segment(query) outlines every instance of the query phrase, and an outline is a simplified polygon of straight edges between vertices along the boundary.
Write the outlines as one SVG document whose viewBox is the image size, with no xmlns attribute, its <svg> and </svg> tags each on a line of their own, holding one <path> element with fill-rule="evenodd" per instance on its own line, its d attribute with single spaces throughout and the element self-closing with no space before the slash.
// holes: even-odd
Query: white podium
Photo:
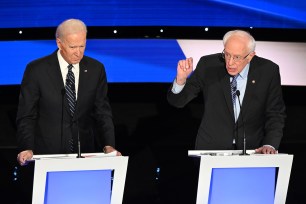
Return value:
<svg viewBox="0 0 306 204">
<path fill-rule="evenodd" d="M 246 151 L 251 155 L 239 155 L 240 151 L 207 151 L 189 150 L 188 155 L 192 157 L 198 157 L 200 160 L 200 166 L 198 182 L 197 199 L 197 204 L 232 203 L 238 204 L 246 203 L 250 204 L 255 203 L 264 203 L 285 204 L 289 182 L 293 158 L 293 155 L 283 154 L 254 154 L 254 151 Z"/>
<path fill-rule="evenodd" d="M 34 174 L 33 189 L 32 204 L 60 204 L 62 203 L 87 204 L 103 203 L 108 204 L 118 204 L 122 203 L 127 167 L 128 161 L 128 157 L 124 156 L 115 156 L 115 154 L 107 154 L 101 153 L 87 154 L 83 153 L 84 158 L 76 158 L 76 154 L 60 155 L 35 155 L 33 159 L 35 163 Z"/>
</svg>

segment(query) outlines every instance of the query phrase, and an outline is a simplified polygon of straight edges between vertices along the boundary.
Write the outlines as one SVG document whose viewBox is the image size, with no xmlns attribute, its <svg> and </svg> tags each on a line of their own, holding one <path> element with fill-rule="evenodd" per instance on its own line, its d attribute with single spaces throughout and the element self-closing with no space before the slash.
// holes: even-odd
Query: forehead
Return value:
<svg viewBox="0 0 306 204">
<path fill-rule="evenodd" d="M 225 51 L 231 54 L 237 55 L 244 54 L 247 50 L 247 46 L 249 41 L 245 37 L 237 36 L 231 36 L 226 43 L 224 47 Z"/>
<path fill-rule="evenodd" d="M 86 33 L 84 32 L 81 32 L 77 33 L 67 34 L 64 39 L 65 40 L 67 44 L 71 45 L 75 45 L 84 44 L 86 43 Z"/>
</svg>

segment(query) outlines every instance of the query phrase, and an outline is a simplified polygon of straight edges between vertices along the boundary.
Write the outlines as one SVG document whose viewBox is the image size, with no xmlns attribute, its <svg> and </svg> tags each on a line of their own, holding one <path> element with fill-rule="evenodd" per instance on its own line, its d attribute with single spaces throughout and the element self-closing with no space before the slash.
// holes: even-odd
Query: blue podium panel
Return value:
<svg viewBox="0 0 306 204">
<path fill-rule="evenodd" d="M 48 172 L 47 175 L 44 204 L 64 204 L 68 203 L 81 204 L 110 204 L 111 200 L 112 170 L 87 170 L 85 171 L 62 171 Z"/>
<path fill-rule="evenodd" d="M 209 197 L 209 204 L 232 203 L 238 204 L 242 204 L 249 203 L 247 204 L 269 203 L 274 204 L 274 199 L 276 183 L 276 178 L 277 168 L 270 167 L 272 168 L 213 168 L 212 172 L 210 188 Z"/>
<path fill-rule="evenodd" d="M 208 151 L 202 150 L 190 150 L 188 152 L 189 156 L 200 158 L 200 165 L 197 195 L 197 204 L 217 204 L 221 203 L 228 204 L 262 203 L 273 204 L 285 204 L 291 170 L 293 155 L 283 154 L 256 154 L 254 150 L 247 150 L 247 155 L 241 155 L 242 150 L 212 150 Z"/>
<path fill-rule="evenodd" d="M 35 164 L 33 186 L 33 191 L 32 204 L 99 204 L 118 204 L 122 203 L 128 161 L 128 157 L 124 156 L 116 156 L 116 151 L 108 154 L 100 153 L 89 153 L 83 154 L 84 158 L 80 159 L 76 158 L 77 154 L 59 155 L 34 155 L 33 160 Z"/>
</svg>

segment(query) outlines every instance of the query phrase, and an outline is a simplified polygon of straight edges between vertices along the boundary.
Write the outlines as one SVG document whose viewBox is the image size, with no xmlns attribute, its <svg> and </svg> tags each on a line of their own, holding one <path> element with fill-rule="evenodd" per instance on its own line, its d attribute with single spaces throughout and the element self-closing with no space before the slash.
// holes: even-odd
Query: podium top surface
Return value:
<svg viewBox="0 0 306 204">
<path fill-rule="evenodd" d="M 32 159 L 28 161 L 42 160 L 55 159 L 78 159 L 77 156 L 77 154 L 50 154 L 46 155 L 33 155 Z M 81 155 L 85 158 L 94 158 L 111 157 L 116 156 L 116 151 L 109 153 L 84 153 Z"/>
<path fill-rule="evenodd" d="M 243 151 L 241 150 L 189 150 L 188 152 L 188 156 L 192 156 L 196 157 L 203 156 L 237 156 L 243 153 Z M 280 155 L 289 155 L 285 153 L 271 154 L 259 154 L 255 153 L 255 150 L 246 150 L 246 153 L 250 155 L 251 156 L 262 156 L 275 155 L 273 156 Z"/>
</svg>

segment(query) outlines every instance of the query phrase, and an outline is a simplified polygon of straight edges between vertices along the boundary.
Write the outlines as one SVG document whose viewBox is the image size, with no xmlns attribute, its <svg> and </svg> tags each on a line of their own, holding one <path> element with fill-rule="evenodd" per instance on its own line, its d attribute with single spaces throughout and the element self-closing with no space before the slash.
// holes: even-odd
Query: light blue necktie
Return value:
<svg viewBox="0 0 306 204">
<path fill-rule="evenodd" d="M 233 105 L 234 107 L 236 102 L 236 97 L 237 83 L 237 77 L 240 75 L 234 75 L 236 76 L 232 77 L 232 80 L 230 84 L 231 88 L 231 92 Z"/>
</svg>

